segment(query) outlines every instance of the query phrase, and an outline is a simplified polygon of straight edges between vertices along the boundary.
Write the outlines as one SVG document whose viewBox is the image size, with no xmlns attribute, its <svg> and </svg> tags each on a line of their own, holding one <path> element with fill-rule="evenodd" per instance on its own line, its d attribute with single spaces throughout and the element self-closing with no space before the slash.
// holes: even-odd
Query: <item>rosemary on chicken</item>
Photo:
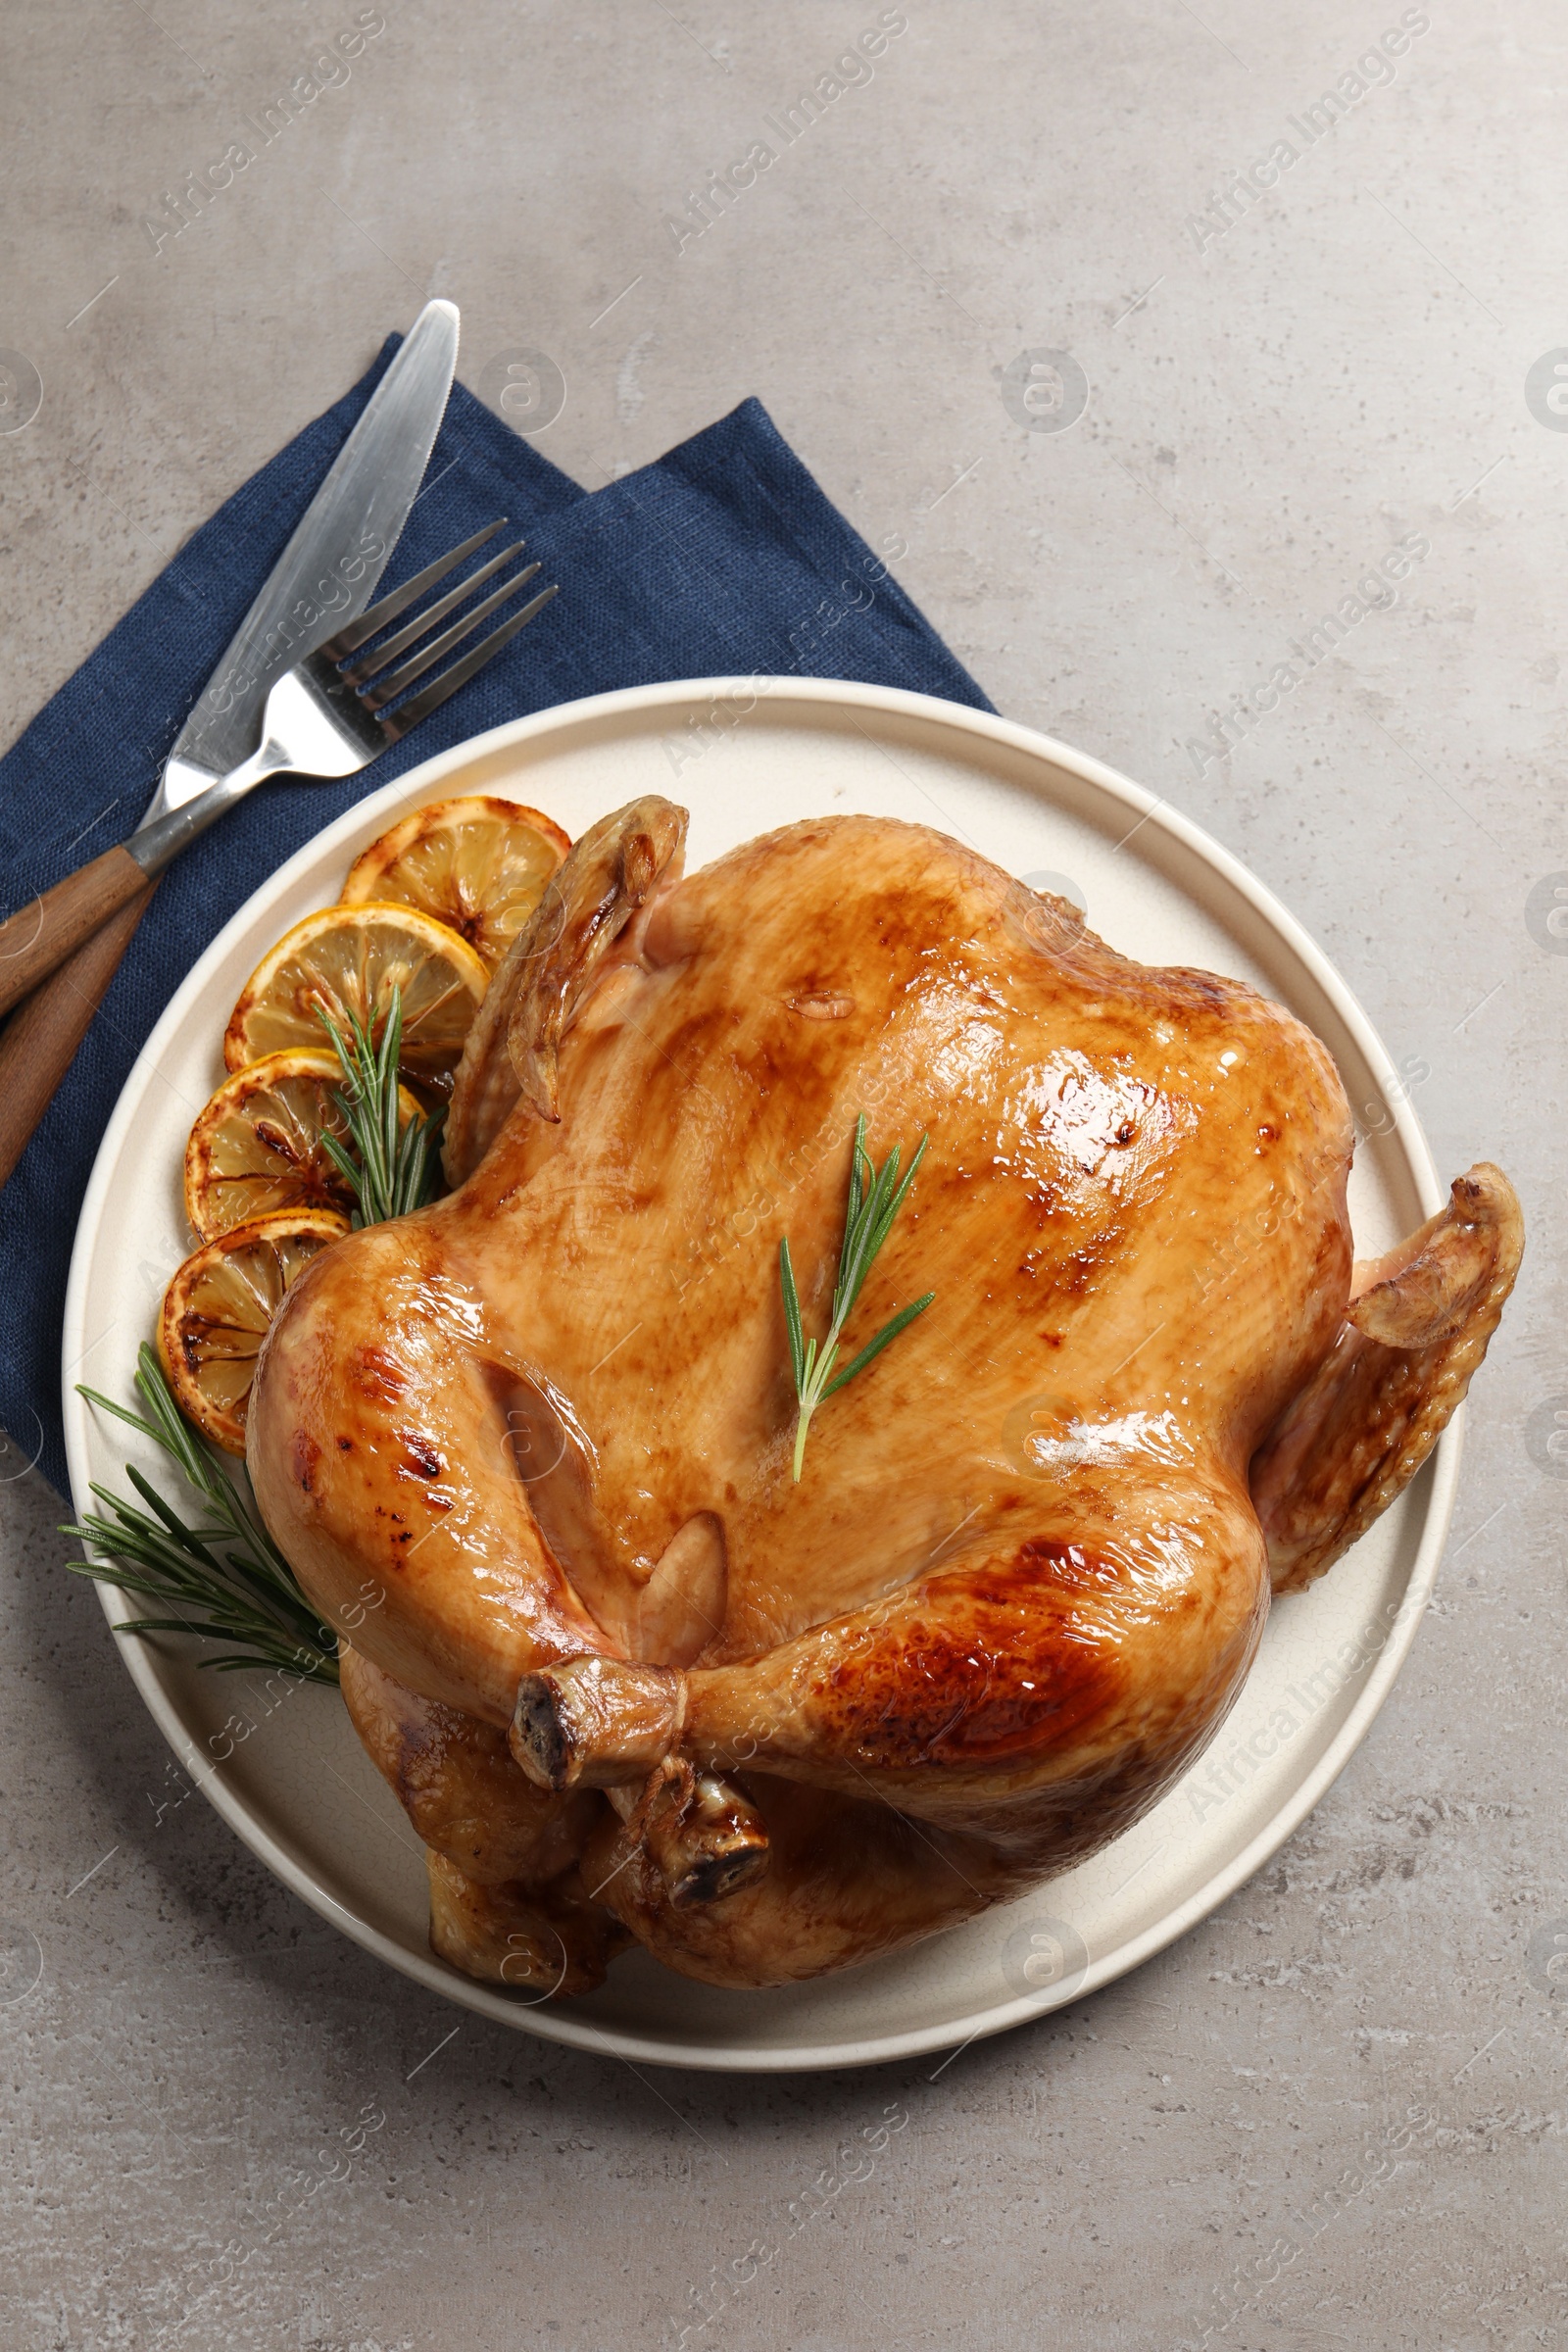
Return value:
<svg viewBox="0 0 1568 2352">
<path fill-rule="evenodd" d="M 402 991 L 394 987 L 379 1045 L 360 1015 L 349 1009 L 346 1033 L 322 1007 L 318 1011 L 344 1072 L 344 1085 L 333 1095 L 350 1133 L 348 1146 L 329 1134 L 321 1137 L 323 1148 L 357 1200 L 351 1222 L 355 1229 L 393 1218 L 426 1203 L 433 1196 L 439 1172 L 433 1156 L 445 1118 L 444 1110 L 400 1121 L 399 1073 L 402 1033 Z"/>
<path fill-rule="evenodd" d="M 901 1152 L 896 1148 L 878 1171 L 864 1148 L 866 1120 L 862 1111 L 856 1125 L 843 1239 L 828 1331 L 821 1345 L 804 1334 L 800 1301 L 787 1237 L 780 1239 L 779 1265 L 783 1306 L 798 1402 L 798 1415 L 793 1460 L 793 1481 L 800 1482 L 810 1420 L 821 1403 L 863 1369 L 934 1300 L 933 1291 L 899 1311 L 835 1378 L 834 1373 L 842 1336 L 867 1275 L 910 1189 L 929 1141 L 923 1134 L 901 1182 L 899 1171 Z"/>
<path fill-rule="evenodd" d="M 135 1383 L 146 1407 L 146 1418 L 80 1385 L 77 1393 L 164 1449 L 206 1508 L 189 1524 L 132 1464 L 124 1470 L 144 1508 L 100 1487 L 91 1490 L 103 1509 L 60 1530 L 98 1556 L 69 1563 L 73 1570 L 145 1597 L 172 1613 L 120 1622 L 122 1634 L 185 1633 L 234 1645 L 201 1664 L 221 1671 L 253 1667 L 333 1685 L 339 1680 L 336 1638 L 311 1608 L 286 1559 L 264 1529 L 245 1477 L 185 1421 L 152 1347 L 141 1347 Z M 433 1195 L 440 1175 L 434 1155 L 445 1113 L 400 1119 L 401 991 L 394 987 L 379 1043 L 360 1017 L 350 1012 L 346 1030 L 321 1012 L 344 1075 L 336 1099 L 348 1132 L 347 1144 L 325 1135 L 322 1144 L 355 1197 L 354 1228 L 383 1221 L 426 1202 Z"/>
<path fill-rule="evenodd" d="M 104 1509 L 61 1530 L 102 1556 L 96 1561 L 71 1561 L 70 1568 L 180 1613 L 120 1621 L 121 1633 L 186 1633 L 242 1645 L 200 1662 L 221 1672 L 261 1665 L 302 1679 L 337 1684 L 336 1641 L 307 1602 L 287 1562 L 271 1540 L 224 1457 L 185 1421 L 151 1346 L 140 1348 L 135 1384 L 147 1408 L 145 1418 L 84 1385 L 77 1393 L 163 1448 L 208 1507 L 196 1525 L 187 1524 L 132 1464 L 124 1470 L 145 1510 L 96 1485 L 90 1490 Z"/>
</svg>

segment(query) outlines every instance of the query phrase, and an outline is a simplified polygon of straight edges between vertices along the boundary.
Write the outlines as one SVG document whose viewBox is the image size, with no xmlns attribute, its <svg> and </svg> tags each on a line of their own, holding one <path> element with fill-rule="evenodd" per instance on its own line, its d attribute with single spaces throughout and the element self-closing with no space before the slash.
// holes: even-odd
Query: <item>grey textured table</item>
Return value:
<svg viewBox="0 0 1568 2352">
<path fill-rule="evenodd" d="M 0 725 L 14 734 L 215 505 L 362 368 L 427 294 L 462 304 L 466 374 L 540 431 L 539 447 L 597 483 L 653 456 L 753 391 L 1008 714 L 1045 726 L 1169 796 L 1281 893 L 1347 973 L 1404 1067 L 1441 1168 L 1490 1154 L 1520 1186 L 1533 1244 L 1473 1404 L 1448 1560 L 1413 1655 L 1371 1739 L 1304 1830 L 1217 1918 L 1103 1995 L 945 2066 L 766 2082 L 638 2072 L 508 2034 L 385 1972 L 276 1886 L 197 1796 L 177 1802 L 90 1590 L 63 1568 L 56 1500 L 13 1452 L 4 1514 L 4 2346 L 467 2352 L 510 2346 L 1318 2346 L 1467 2351 L 1562 2342 L 1566 1954 L 1561 1536 L 1568 1477 L 1560 1164 L 1568 906 L 1559 663 L 1568 468 L 1561 13 L 1545 1 L 915 0 L 874 63 L 798 107 L 862 30 L 902 21 L 865 3 L 12 1 L 0 179 L 11 237 L 0 339 L 7 654 Z M 257 156 L 203 206 L 186 178 L 248 139 Z M 767 143 L 777 152 L 728 203 L 688 198 Z M 544 351 L 565 383 L 549 423 L 518 351 Z M 1413 554 L 1395 600 L 1356 589 L 1395 543 Z"/>
</svg>

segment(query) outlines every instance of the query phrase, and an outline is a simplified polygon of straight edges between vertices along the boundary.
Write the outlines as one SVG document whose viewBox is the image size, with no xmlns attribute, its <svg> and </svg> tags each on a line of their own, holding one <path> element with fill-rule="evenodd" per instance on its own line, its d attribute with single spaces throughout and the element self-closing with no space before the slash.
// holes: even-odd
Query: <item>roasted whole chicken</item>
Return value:
<svg viewBox="0 0 1568 2352">
<path fill-rule="evenodd" d="M 1087 1856 L 1145 1813 L 1213 1736 L 1247 1674 L 1271 1599 L 1320 1576 L 1409 1481 L 1466 1390 L 1512 1286 L 1523 1243 L 1517 1200 L 1494 1166 L 1473 1167 L 1443 1211 L 1381 1261 L 1354 1266 L 1345 1200 L 1353 1125 L 1330 1054 L 1299 1022 L 1239 981 L 1133 962 L 979 856 L 932 830 L 864 816 L 822 818 L 760 839 L 683 880 L 684 811 L 646 798 L 585 834 L 496 974 L 459 1069 L 447 1133 L 448 1198 L 325 1250 L 291 1290 L 270 1334 L 250 1405 L 248 1461 L 264 1516 L 327 1623 L 353 1629 L 342 1676 L 350 1715 L 428 1848 L 434 1949 L 475 1977 L 569 1997 L 634 1937 L 674 1970 L 722 1986 L 769 1986 L 860 1962 L 960 1921 Z M 930 1139 L 915 1184 L 869 1274 L 846 1346 L 929 1291 L 932 1304 L 815 1415 L 799 1483 L 791 1473 L 797 1408 L 777 1268 L 788 1236 L 805 1318 L 820 1332 L 837 1272 L 853 1132 L 862 1112 L 874 1150 Z"/>
</svg>

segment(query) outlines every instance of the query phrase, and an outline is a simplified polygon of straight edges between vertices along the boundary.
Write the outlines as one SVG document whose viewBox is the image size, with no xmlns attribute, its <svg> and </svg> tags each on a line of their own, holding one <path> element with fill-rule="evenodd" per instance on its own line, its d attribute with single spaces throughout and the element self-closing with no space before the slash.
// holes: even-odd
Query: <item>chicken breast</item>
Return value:
<svg viewBox="0 0 1568 2352">
<path fill-rule="evenodd" d="M 448 1136 L 449 1199 L 328 1249 L 290 1291 L 268 1340 L 249 1409 L 249 1465 L 266 1520 L 328 1623 L 351 1620 L 386 1708 L 441 1708 L 476 1727 L 461 1788 L 443 1800 L 422 1768 L 416 1826 L 500 1808 L 492 1838 L 435 1838 L 439 1944 L 458 1965 L 497 1977 L 497 1930 L 465 1927 L 464 1853 L 506 1854 L 508 1902 L 527 1902 L 529 1852 L 569 1891 L 577 1951 L 587 1905 L 685 1973 L 725 1984 L 771 1984 L 854 1963 L 949 1925 L 1086 1856 L 1146 1812 L 1215 1732 L 1254 1655 L 1272 1587 L 1316 1575 L 1414 1473 L 1479 1363 L 1519 1263 L 1518 1203 L 1495 1169 L 1472 1170 L 1446 1215 L 1354 1284 L 1346 1200 L 1352 1123 L 1330 1054 L 1293 1016 L 1236 980 L 1132 962 L 977 855 L 932 830 L 862 816 L 819 819 L 762 838 L 681 880 L 684 812 L 650 799 L 586 834 L 496 975 L 459 1073 Z M 932 1305 L 815 1414 L 799 1483 L 792 1476 L 796 1403 L 777 1268 L 788 1236 L 808 1332 L 823 1334 L 838 1267 L 854 1129 L 863 1113 L 873 1152 L 930 1144 L 844 1337 L 847 1355 L 924 1293 Z M 491 1860 L 470 1871 L 474 1921 L 499 1900 Z"/>
</svg>

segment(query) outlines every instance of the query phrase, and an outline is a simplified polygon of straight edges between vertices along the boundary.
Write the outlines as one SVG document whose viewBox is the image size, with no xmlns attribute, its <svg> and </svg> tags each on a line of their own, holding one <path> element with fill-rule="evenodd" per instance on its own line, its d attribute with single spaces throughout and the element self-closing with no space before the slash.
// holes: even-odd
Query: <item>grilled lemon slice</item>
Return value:
<svg viewBox="0 0 1568 2352">
<path fill-rule="evenodd" d="M 262 1343 L 286 1290 L 316 1255 L 350 1230 L 347 1217 L 318 1208 L 266 1216 L 237 1227 L 196 1250 L 177 1270 L 166 1292 L 158 1326 L 158 1348 L 167 1378 L 184 1414 L 214 1443 L 230 1453 L 243 1454 L 248 1398 Z"/>
<path fill-rule="evenodd" d="M 230 1018 L 223 1042 L 224 1064 L 233 1072 L 278 1051 L 320 1049 L 326 1039 L 320 1016 L 324 1012 L 343 1028 L 352 1013 L 379 1036 L 395 986 L 401 989 L 403 1013 L 401 1072 L 413 1082 L 447 1092 L 467 1032 L 488 985 L 488 969 L 474 949 L 444 923 L 411 906 L 369 903 L 321 908 L 295 925 L 253 971 Z"/>
<path fill-rule="evenodd" d="M 346 1140 L 347 1124 L 335 1098 L 345 1078 L 333 1053 L 292 1050 L 271 1054 L 236 1072 L 218 1090 L 193 1125 L 185 1152 L 184 1187 L 187 1217 L 198 1238 L 205 1243 L 260 1216 L 305 1209 L 324 1209 L 352 1216 L 356 1199 L 323 1147 L 323 1136 Z M 418 1115 L 418 1105 L 408 1090 L 399 1088 L 400 1125 Z"/>
<path fill-rule="evenodd" d="M 449 800 L 421 808 L 374 842 L 353 865 L 341 896 L 343 904 L 393 903 L 411 906 L 442 921 L 468 942 L 492 970 L 537 907 L 545 886 L 571 847 L 567 835 L 544 813 L 498 797 L 474 796 Z"/>
</svg>

